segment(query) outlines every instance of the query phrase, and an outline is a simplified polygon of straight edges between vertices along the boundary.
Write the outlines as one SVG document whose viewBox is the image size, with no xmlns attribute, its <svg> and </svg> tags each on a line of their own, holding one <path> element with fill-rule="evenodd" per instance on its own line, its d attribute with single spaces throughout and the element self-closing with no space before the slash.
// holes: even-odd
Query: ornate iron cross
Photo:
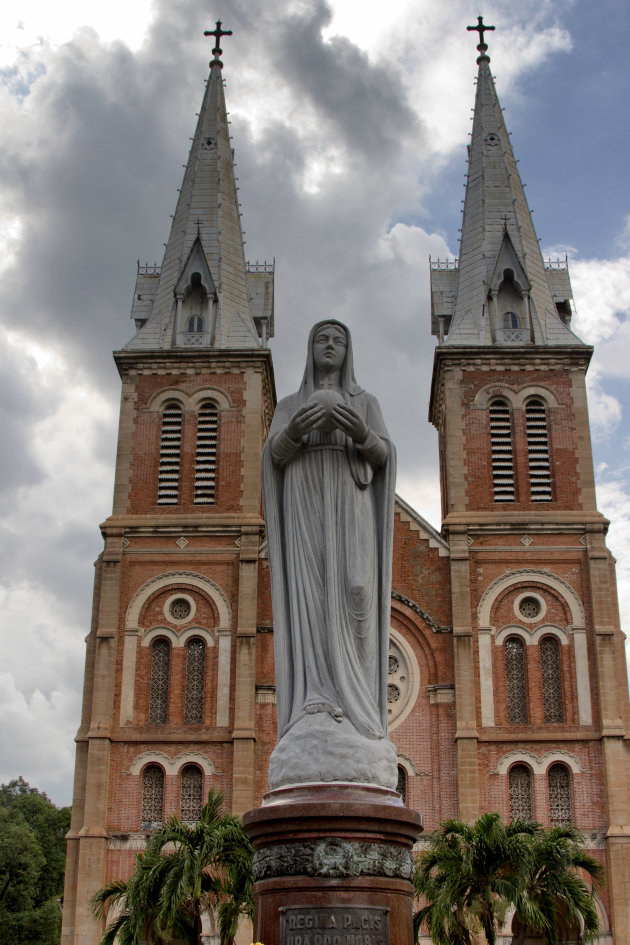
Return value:
<svg viewBox="0 0 630 945">
<path fill-rule="evenodd" d="M 220 40 L 223 35 L 232 35 L 232 31 L 226 31 L 222 30 L 222 21 L 217 19 L 215 31 L 204 31 L 204 36 L 215 36 L 215 46 L 212 51 L 214 56 L 215 61 L 220 61 L 220 57 L 222 53 L 222 49 L 220 47 Z"/>
<path fill-rule="evenodd" d="M 480 41 L 477 47 L 478 51 L 484 52 L 488 49 L 487 45 L 484 41 L 484 33 L 487 31 L 494 31 L 496 26 L 486 26 L 483 22 L 483 18 L 480 14 L 478 17 L 478 22 L 476 26 L 468 26 L 467 31 L 476 31 L 479 33 Z"/>
</svg>

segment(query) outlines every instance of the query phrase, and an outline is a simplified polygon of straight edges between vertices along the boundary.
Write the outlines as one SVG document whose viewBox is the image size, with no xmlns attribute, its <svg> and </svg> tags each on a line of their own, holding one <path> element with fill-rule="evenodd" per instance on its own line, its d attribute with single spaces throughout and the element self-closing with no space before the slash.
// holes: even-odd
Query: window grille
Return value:
<svg viewBox="0 0 630 945">
<path fill-rule="evenodd" d="M 180 802 L 181 820 L 192 826 L 200 820 L 203 796 L 203 776 L 201 770 L 195 765 L 188 765 L 181 771 Z"/>
<path fill-rule="evenodd" d="M 167 640 L 159 639 L 152 644 L 151 651 L 151 666 L 149 712 L 149 724 L 163 724 L 167 723 L 168 707 L 170 660 L 170 645 Z"/>
<path fill-rule="evenodd" d="M 510 637 L 505 644 L 505 659 L 508 714 L 508 721 L 512 724 L 523 724 L 528 722 L 527 705 L 527 696 L 525 662 L 525 649 L 523 641 L 515 637 Z"/>
<path fill-rule="evenodd" d="M 405 769 L 401 764 L 398 768 L 397 786 L 396 790 L 400 795 L 402 800 L 406 805 L 407 797 L 407 773 Z"/>
<path fill-rule="evenodd" d="M 184 722 L 188 724 L 200 724 L 203 720 L 203 714 L 205 667 L 205 658 L 206 646 L 202 640 L 194 639 L 187 644 L 186 651 L 186 677 Z"/>
<path fill-rule="evenodd" d="M 489 409 L 493 484 L 495 502 L 515 501 L 515 492 L 511 420 L 509 404 L 502 400 L 492 402 Z"/>
<path fill-rule="evenodd" d="M 534 620 L 540 615 L 541 607 L 539 600 L 533 597 L 524 597 L 520 603 L 519 607 L 519 611 L 522 616 L 527 619 Z"/>
<path fill-rule="evenodd" d="M 530 497 L 532 502 L 543 502 L 552 500 L 550 459 L 546 410 L 542 400 L 531 400 L 527 403 L 525 412 L 526 420 L 530 485 Z"/>
<path fill-rule="evenodd" d="M 543 699 L 544 719 L 546 723 L 563 722 L 563 707 L 561 681 L 560 652 L 560 645 L 556 637 L 544 637 L 540 642 L 540 651 Z"/>
<path fill-rule="evenodd" d="M 509 793 L 510 815 L 512 820 L 518 819 L 528 821 L 533 820 L 531 773 L 525 765 L 514 765 L 509 771 Z"/>
<path fill-rule="evenodd" d="M 142 799 L 141 826 L 143 830 L 157 829 L 161 826 L 163 817 L 164 774 L 159 765 L 149 765 L 144 769 L 142 780 Z"/>
<path fill-rule="evenodd" d="M 178 503 L 180 470 L 182 423 L 182 408 L 176 403 L 170 403 L 165 406 L 162 417 L 159 469 L 158 476 L 158 492 L 157 503 L 161 505 L 174 505 Z"/>
<path fill-rule="evenodd" d="M 218 407 L 213 403 L 208 402 L 200 406 L 197 421 L 197 436 L 194 497 L 194 504 L 214 504 L 215 500 L 216 466 L 217 461 Z"/>
<path fill-rule="evenodd" d="M 548 781 L 550 816 L 551 825 L 556 826 L 571 823 L 571 802 L 570 777 L 568 769 L 563 764 L 555 764 L 550 767 L 548 774 Z"/>
<path fill-rule="evenodd" d="M 188 319 L 187 328 L 188 332 L 199 332 L 203 331 L 203 318 L 199 315 L 193 315 Z"/>
</svg>

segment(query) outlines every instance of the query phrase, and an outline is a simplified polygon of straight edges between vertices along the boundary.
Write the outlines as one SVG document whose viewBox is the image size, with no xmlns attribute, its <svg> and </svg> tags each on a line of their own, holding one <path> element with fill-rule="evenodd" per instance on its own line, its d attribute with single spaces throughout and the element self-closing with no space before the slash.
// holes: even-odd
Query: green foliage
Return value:
<svg viewBox="0 0 630 945">
<path fill-rule="evenodd" d="M 591 890 L 577 870 L 583 870 L 599 883 L 604 873 L 602 865 L 585 852 L 583 836 L 571 826 L 545 830 L 538 824 L 521 821 L 504 824 L 497 813 L 486 813 L 471 825 L 458 820 L 445 821 L 433 836 L 429 847 L 418 862 L 415 878 L 416 892 L 426 903 L 414 916 L 414 932 L 417 940 L 422 925 L 426 925 L 435 945 L 475 945 L 482 931 L 487 945 L 495 945 L 497 933 L 509 908 L 514 907 L 517 932 L 514 943 L 523 943 L 527 930 L 544 935 L 549 945 L 558 945 L 560 932 L 569 924 L 584 921 L 584 942 L 591 941 L 598 931 L 598 919 Z"/>
<path fill-rule="evenodd" d="M 117 935 L 120 945 L 138 945 L 149 933 L 157 943 L 174 936 L 188 945 L 196 945 L 200 942 L 202 913 L 209 908 L 217 911 L 222 945 L 232 945 L 240 915 L 253 916 L 252 847 L 238 819 L 222 811 L 223 794 L 211 791 L 197 824 L 190 826 L 173 816 L 150 837 L 145 851 L 136 857 L 136 870 L 126 882 L 115 882 L 102 889 L 92 899 L 94 916 L 103 918 L 111 909 L 116 917 L 110 922 L 101 941 L 101 945 L 112 945 Z"/>
<path fill-rule="evenodd" d="M 62 897 L 65 859 L 65 837 L 70 821 L 70 808 L 58 808 L 42 793 L 31 787 L 21 777 L 0 787 L 0 945 L 57 945 L 60 938 L 60 909 L 57 900 Z"/>
</svg>

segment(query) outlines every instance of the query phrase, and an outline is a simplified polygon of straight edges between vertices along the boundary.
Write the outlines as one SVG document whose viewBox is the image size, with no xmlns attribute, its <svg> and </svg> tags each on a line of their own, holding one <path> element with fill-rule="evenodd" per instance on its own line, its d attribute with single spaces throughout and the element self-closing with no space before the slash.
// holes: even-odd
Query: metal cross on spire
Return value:
<svg viewBox="0 0 630 945">
<path fill-rule="evenodd" d="M 486 26 L 483 22 L 483 18 L 480 14 L 478 17 L 478 22 L 476 26 L 468 26 L 467 31 L 476 31 L 479 33 L 480 41 L 476 48 L 482 53 L 486 53 L 488 46 L 484 41 L 484 33 L 487 31 L 494 31 L 496 26 Z"/>
<path fill-rule="evenodd" d="M 229 35 L 233 35 L 231 30 L 226 31 L 222 30 L 222 21 L 217 19 L 215 31 L 204 31 L 204 36 L 215 36 L 215 46 L 212 51 L 214 56 L 213 62 L 218 62 L 221 67 L 222 65 L 220 58 L 222 51 L 220 47 L 220 40 L 222 36 Z"/>
</svg>

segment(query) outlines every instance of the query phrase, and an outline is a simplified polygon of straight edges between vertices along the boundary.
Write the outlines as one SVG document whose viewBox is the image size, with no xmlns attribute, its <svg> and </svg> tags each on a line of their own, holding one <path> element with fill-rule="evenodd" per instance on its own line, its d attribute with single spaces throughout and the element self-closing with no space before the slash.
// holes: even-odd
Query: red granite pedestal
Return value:
<svg viewBox="0 0 630 945">
<path fill-rule="evenodd" d="M 290 786 L 266 794 L 262 807 L 244 814 L 243 825 L 254 846 L 255 908 L 254 941 L 270 945 L 413 945 L 412 923 L 413 877 L 412 845 L 422 830 L 422 817 L 404 806 L 397 792 L 369 785 L 337 783 Z"/>
</svg>

